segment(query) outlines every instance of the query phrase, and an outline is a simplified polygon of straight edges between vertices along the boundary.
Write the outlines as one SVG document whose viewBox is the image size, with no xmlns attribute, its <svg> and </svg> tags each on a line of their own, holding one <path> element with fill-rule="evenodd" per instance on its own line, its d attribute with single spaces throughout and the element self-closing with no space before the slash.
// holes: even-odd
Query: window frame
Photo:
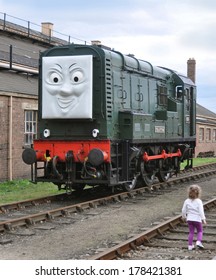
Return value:
<svg viewBox="0 0 216 280">
<path fill-rule="evenodd" d="M 205 131 L 204 127 L 199 127 L 199 141 L 200 143 L 204 142 L 205 138 Z"/>
<path fill-rule="evenodd" d="M 29 110 L 25 109 L 24 112 L 24 146 L 30 146 L 32 145 L 34 140 L 36 139 L 37 135 L 37 126 L 38 114 L 37 110 Z"/>
<path fill-rule="evenodd" d="M 206 142 L 211 142 L 212 138 L 212 135 L 211 128 L 207 127 L 206 130 Z"/>
<path fill-rule="evenodd" d="M 166 86 L 162 84 L 158 85 L 160 84 L 157 84 L 157 101 L 159 106 L 163 106 L 167 107 L 168 105 L 168 90 Z"/>
</svg>

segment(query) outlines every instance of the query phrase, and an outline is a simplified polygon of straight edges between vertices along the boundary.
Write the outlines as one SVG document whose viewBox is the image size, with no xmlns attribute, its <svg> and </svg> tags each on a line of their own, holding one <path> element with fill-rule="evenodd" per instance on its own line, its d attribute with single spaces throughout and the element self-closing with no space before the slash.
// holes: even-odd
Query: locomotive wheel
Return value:
<svg viewBox="0 0 216 280">
<path fill-rule="evenodd" d="M 157 175 L 158 179 L 160 182 L 164 182 L 169 181 L 167 180 L 171 177 L 171 173 L 167 171 L 163 170 L 165 171 L 159 171 Z"/>
<path fill-rule="evenodd" d="M 171 174 L 170 170 L 173 169 L 172 160 L 170 159 L 161 159 L 161 161 L 160 159 L 158 163 L 159 165 L 159 170 L 156 175 L 158 178 L 159 182 L 164 182 L 168 181 L 171 176 Z M 166 152 L 168 153 L 169 152 L 166 148 Z M 163 149 L 162 147 L 161 149 L 160 154 Z"/>
<path fill-rule="evenodd" d="M 157 174 L 157 175 L 159 182 L 164 182 L 168 181 L 171 177 L 171 170 L 173 170 L 177 167 L 179 166 L 178 159 L 177 158 L 170 160 L 166 159 L 164 162 L 164 160 L 160 160 L 159 163 L 159 170 Z"/>
<path fill-rule="evenodd" d="M 129 192 L 135 188 L 137 184 L 137 180 L 138 176 L 134 177 L 134 178 L 131 182 L 127 182 L 123 184 L 123 189 L 128 192 Z"/>
<path fill-rule="evenodd" d="M 155 177 L 154 174 L 149 174 L 151 175 L 148 174 L 144 175 L 143 173 L 143 179 L 145 186 L 151 186 L 154 182 Z"/>
<path fill-rule="evenodd" d="M 148 170 L 144 162 L 141 162 L 141 168 L 142 178 L 145 186 L 150 186 L 154 183 L 155 175 L 153 172 L 149 171 Z"/>
</svg>

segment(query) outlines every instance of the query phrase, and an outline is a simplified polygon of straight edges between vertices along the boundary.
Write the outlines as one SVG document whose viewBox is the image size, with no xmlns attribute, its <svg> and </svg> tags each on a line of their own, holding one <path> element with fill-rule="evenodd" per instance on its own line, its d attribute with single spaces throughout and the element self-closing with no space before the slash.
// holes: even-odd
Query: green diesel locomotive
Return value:
<svg viewBox="0 0 216 280">
<path fill-rule="evenodd" d="M 23 155 L 24 162 L 32 166 L 32 181 L 36 182 L 41 181 L 53 182 L 61 188 L 80 190 L 87 185 L 101 185 L 109 187 L 121 186 L 127 190 L 143 185 L 151 186 L 155 180 L 166 181 L 180 170 L 180 163 L 187 159 L 187 168 L 191 167 L 196 140 L 196 88 L 193 82 L 187 77 L 164 67 L 156 67 L 146 61 L 138 59 L 131 55 L 126 55 L 103 46 L 70 44 L 66 46 L 55 47 L 42 53 L 40 58 L 39 73 L 39 108 L 38 139 L 34 141 L 33 148 L 24 150 Z"/>
</svg>

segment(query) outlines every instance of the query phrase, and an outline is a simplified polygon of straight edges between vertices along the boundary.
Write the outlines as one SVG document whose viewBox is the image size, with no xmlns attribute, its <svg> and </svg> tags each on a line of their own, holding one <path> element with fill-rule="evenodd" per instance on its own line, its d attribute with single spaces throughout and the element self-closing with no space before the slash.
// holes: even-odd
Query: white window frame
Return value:
<svg viewBox="0 0 216 280">
<path fill-rule="evenodd" d="M 25 145 L 29 145 L 33 144 L 33 140 L 36 139 L 37 131 L 37 111 L 35 110 L 25 110 L 24 113 L 24 143 Z"/>
</svg>

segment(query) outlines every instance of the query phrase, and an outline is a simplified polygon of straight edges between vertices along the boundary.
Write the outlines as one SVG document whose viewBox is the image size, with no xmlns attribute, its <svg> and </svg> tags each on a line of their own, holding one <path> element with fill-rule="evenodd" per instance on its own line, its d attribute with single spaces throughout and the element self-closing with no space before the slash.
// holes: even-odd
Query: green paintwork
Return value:
<svg viewBox="0 0 216 280">
<path fill-rule="evenodd" d="M 93 139 L 92 134 L 92 130 L 96 128 L 100 131 L 99 138 L 115 140 L 122 139 L 128 139 L 134 142 L 147 141 L 153 141 L 184 138 L 189 139 L 195 139 L 195 127 L 196 89 L 191 80 L 171 70 L 158 67 L 154 67 L 148 62 L 139 60 L 132 56 L 127 56 L 109 49 L 98 46 L 78 45 L 71 45 L 53 48 L 43 53 L 40 57 L 48 56 L 87 55 L 93 55 L 93 119 L 89 120 L 47 120 L 39 119 L 39 136 L 43 138 L 43 131 L 46 127 L 55 132 L 50 139 Z M 40 70 L 39 98 L 41 99 L 41 74 Z M 159 90 L 166 93 L 159 96 Z"/>
</svg>

